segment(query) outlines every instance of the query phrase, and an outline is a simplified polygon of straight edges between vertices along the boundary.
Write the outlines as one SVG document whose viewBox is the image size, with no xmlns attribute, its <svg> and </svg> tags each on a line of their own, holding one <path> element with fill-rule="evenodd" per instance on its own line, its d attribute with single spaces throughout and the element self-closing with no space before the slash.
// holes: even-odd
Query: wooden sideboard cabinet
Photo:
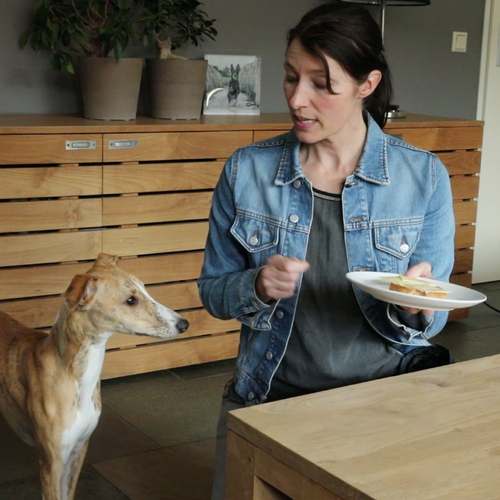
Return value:
<svg viewBox="0 0 500 500">
<path fill-rule="evenodd" d="M 212 192 L 225 160 L 238 147 L 282 133 L 290 128 L 289 116 L 282 114 L 264 114 L 260 116 L 204 116 L 198 121 L 169 121 L 143 117 L 130 122 L 107 122 L 62 115 L 0 115 L 0 309 L 27 325 L 38 329 L 49 329 L 55 317 L 63 294 L 74 275 L 88 270 L 99 252 L 120 255 L 120 266 L 139 277 L 155 299 L 182 313 L 190 323 L 188 331 L 177 338 L 165 341 L 117 334 L 109 340 L 102 377 L 110 378 L 236 357 L 239 338 L 237 321 L 222 321 L 211 317 L 201 306 L 195 281 L 201 269 Z M 456 244 L 456 263 L 452 278 L 453 283 L 470 286 L 478 189 L 481 145 L 483 128 L 481 122 L 411 115 L 387 124 L 386 131 L 422 148 L 436 152 L 449 170 L 453 188 L 457 229 Z M 468 310 L 458 310 L 451 313 L 451 319 L 466 318 Z"/>
</svg>

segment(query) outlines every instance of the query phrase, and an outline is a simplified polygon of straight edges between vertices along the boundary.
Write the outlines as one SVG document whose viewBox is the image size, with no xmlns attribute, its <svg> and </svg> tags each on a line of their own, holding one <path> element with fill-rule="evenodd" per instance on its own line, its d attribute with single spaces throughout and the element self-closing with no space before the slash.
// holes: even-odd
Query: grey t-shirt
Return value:
<svg viewBox="0 0 500 500">
<path fill-rule="evenodd" d="M 294 323 L 285 355 L 272 380 L 269 400 L 280 399 L 357 383 L 396 374 L 402 355 L 388 344 L 366 321 L 358 304 L 351 285 L 344 275 L 348 272 L 342 217 L 342 205 L 340 196 L 314 190 L 314 216 L 309 239 L 306 260 L 312 265 L 303 277 Z"/>
</svg>

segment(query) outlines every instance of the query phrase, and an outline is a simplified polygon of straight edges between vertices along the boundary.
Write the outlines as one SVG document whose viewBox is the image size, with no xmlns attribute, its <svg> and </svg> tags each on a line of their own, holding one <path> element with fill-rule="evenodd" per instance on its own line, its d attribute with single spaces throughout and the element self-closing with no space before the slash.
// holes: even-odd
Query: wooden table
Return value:
<svg viewBox="0 0 500 500">
<path fill-rule="evenodd" d="M 361 384 L 235 411 L 229 414 L 228 457 L 226 500 L 286 500 L 432 500 L 498 500 L 500 496 L 500 354 L 438 368 Z"/>
</svg>

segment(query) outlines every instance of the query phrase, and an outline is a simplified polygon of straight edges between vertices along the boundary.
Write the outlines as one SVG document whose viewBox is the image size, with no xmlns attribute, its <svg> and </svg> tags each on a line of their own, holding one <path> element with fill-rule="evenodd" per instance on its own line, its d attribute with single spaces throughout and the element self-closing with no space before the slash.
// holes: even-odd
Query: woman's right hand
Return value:
<svg viewBox="0 0 500 500">
<path fill-rule="evenodd" d="M 271 300 L 278 300 L 284 298 L 288 298 L 294 295 L 296 287 L 300 274 L 308 270 L 311 264 L 293 257 L 289 258 L 279 255 L 273 255 L 267 261 L 265 267 L 262 268 L 256 279 L 256 291 L 260 300 L 267 303 Z"/>
</svg>

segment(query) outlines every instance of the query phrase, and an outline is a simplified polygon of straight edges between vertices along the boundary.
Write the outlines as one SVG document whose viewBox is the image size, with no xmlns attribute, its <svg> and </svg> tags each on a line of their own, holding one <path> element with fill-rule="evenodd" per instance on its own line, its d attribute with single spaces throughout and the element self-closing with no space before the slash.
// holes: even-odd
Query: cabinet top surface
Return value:
<svg viewBox="0 0 500 500">
<path fill-rule="evenodd" d="M 460 498 L 464 500 L 497 498 L 500 490 L 500 452 L 499 417 L 500 397 L 500 354 L 437 368 L 379 380 L 243 409 L 230 413 L 228 425 L 235 433 L 343 498 L 397 500 L 404 498 L 419 500 Z M 346 494 L 346 484 L 351 495 Z"/>
<path fill-rule="evenodd" d="M 0 134 L 40 134 L 83 133 L 117 133 L 130 132 L 134 133 L 167 132 L 223 131 L 252 130 L 288 130 L 291 125 L 291 120 L 289 115 L 285 113 L 231 116 L 219 115 L 202 115 L 199 120 L 165 120 L 148 117 L 138 117 L 134 120 L 128 121 L 111 121 L 91 120 L 75 115 L 51 115 L 47 114 L 29 115 L 0 115 Z M 389 119 L 385 129 L 413 128 L 482 126 L 484 122 L 473 120 L 466 120 L 414 114 L 410 114 L 404 119 Z"/>
</svg>

